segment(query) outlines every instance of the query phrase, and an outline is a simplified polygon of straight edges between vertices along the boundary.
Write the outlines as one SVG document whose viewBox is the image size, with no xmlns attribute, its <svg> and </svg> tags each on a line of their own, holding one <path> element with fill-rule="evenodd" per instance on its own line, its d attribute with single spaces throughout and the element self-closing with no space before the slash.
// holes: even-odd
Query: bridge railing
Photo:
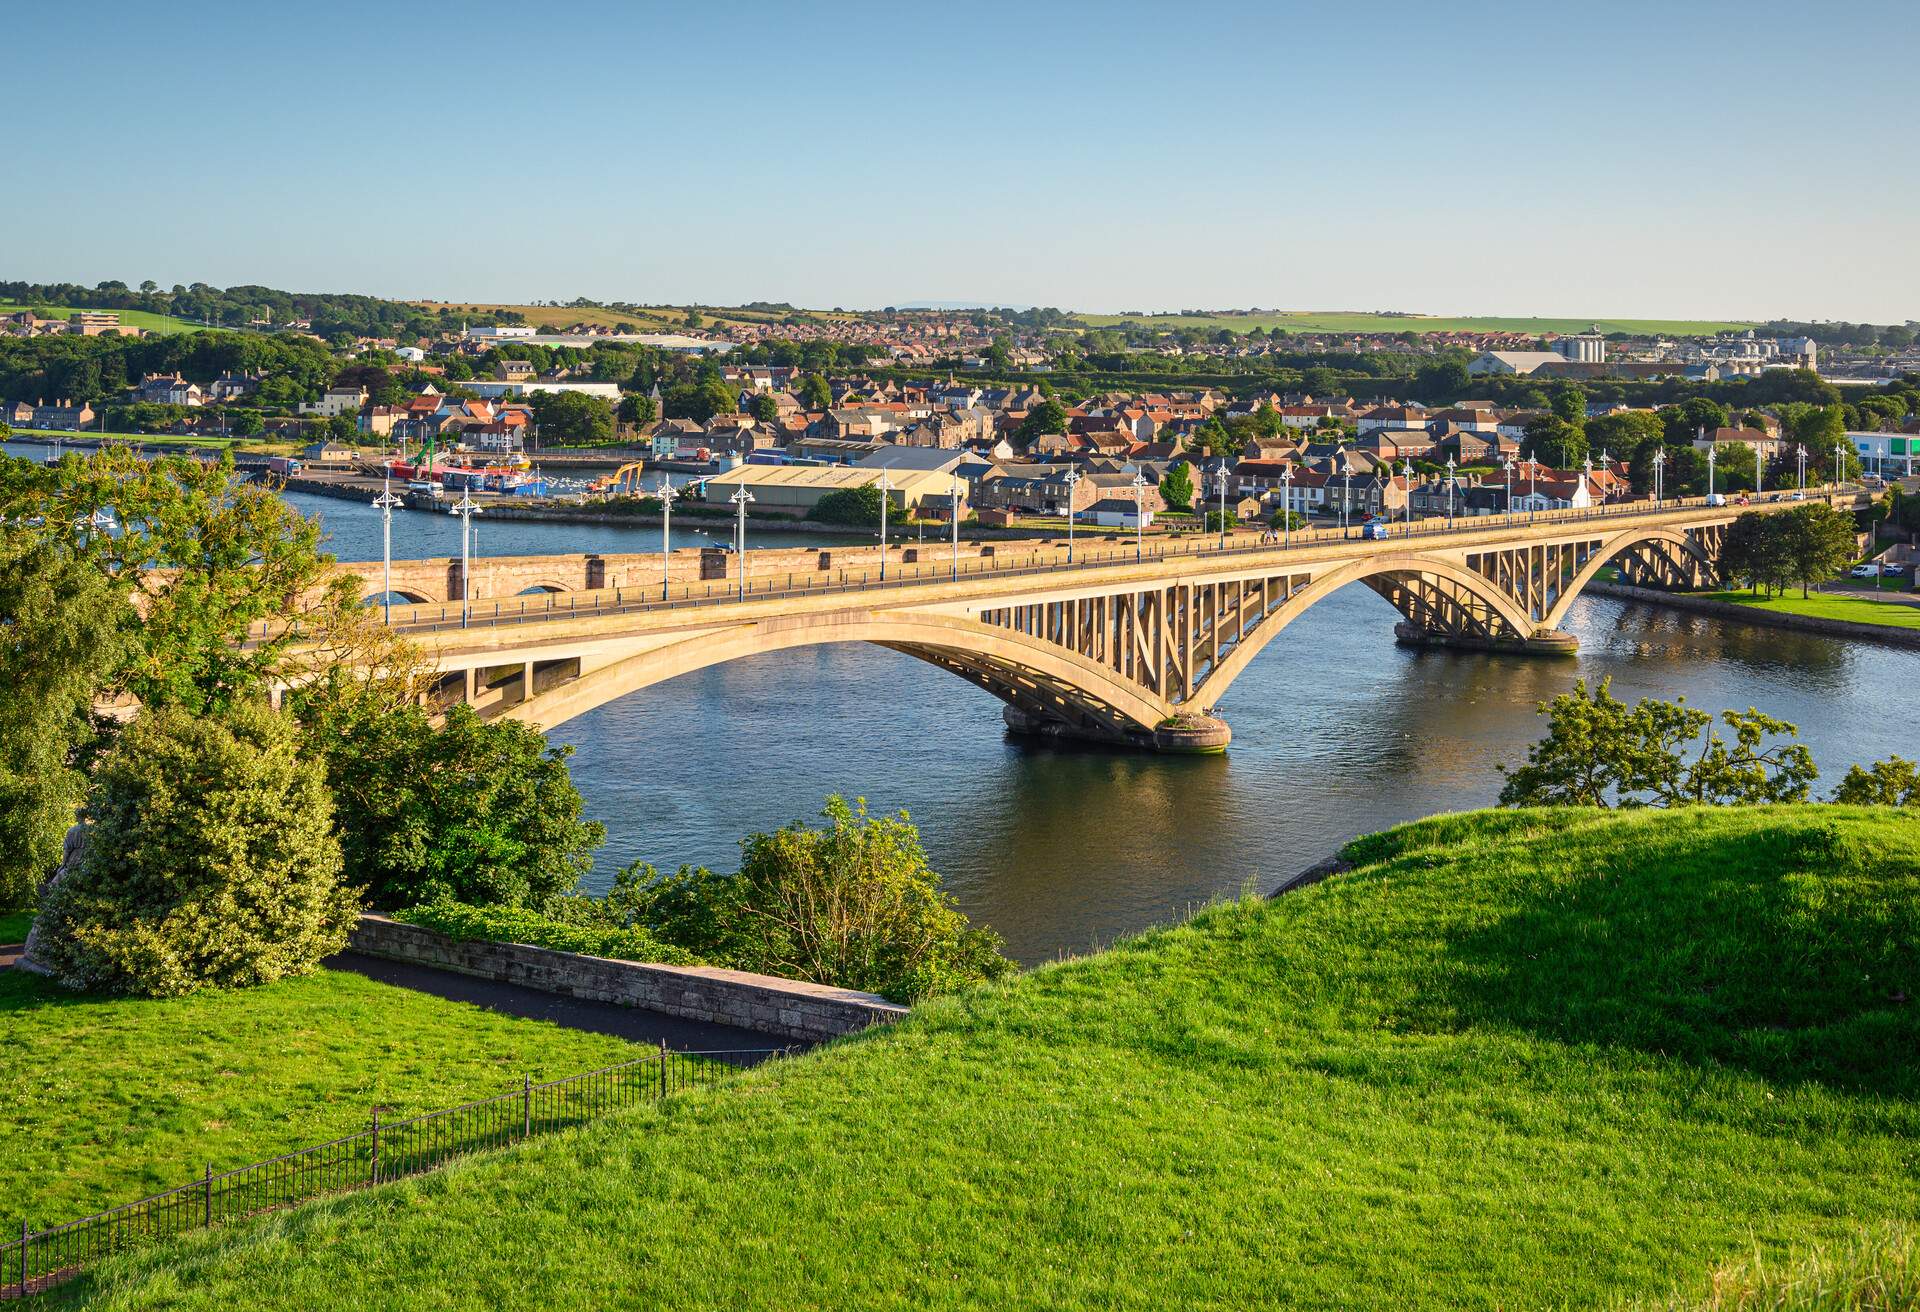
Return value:
<svg viewBox="0 0 1920 1312">
<path fill-rule="evenodd" d="M 1244 542 L 1230 535 L 1224 545 L 1213 535 L 1191 541 L 1140 541 L 1133 545 L 1112 545 L 1125 531 L 1083 534 L 1071 546 L 1064 536 L 1017 556 L 890 563 L 883 578 L 878 567 L 751 576 L 752 551 L 747 554 L 748 575 L 679 584 L 635 584 L 577 592 L 393 606 L 389 623 L 397 631 L 417 631 L 549 621 L 557 618 L 643 612 L 753 600 L 886 590 L 981 576 L 1008 577 L 1086 570 L 1138 562 L 1199 558 L 1270 557 L 1330 543 L 1359 540 L 1356 528 L 1299 529 L 1272 541 Z M 1431 518 L 1389 524 L 1387 541 L 1428 540 L 1521 526 L 1628 521 L 1694 508 L 1737 511 L 1748 505 L 1802 501 L 1797 493 L 1784 491 L 1712 504 L 1704 497 L 1621 503 L 1584 508 Z M 285 630 L 286 621 L 265 621 L 255 625 L 249 637 L 264 638 Z M 1804 499 L 1829 499 L 1847 488 L 1808 488 Z"/>
</svg>

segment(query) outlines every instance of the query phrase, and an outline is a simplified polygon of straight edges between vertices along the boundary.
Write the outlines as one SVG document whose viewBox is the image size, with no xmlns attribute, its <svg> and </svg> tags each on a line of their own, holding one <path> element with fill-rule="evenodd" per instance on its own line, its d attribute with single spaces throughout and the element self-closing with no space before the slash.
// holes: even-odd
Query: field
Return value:
<svg viewBox="0 0 1920 1312">
<path fill-rule="evenodd" d="M 224 1170 L 363 1128 L 375 1103 L 400 1115 L 443 1107 L 518 1085 L 524 1072 L 550 1079 L 637 1056 L 637 1049 L 621 1040 L 508 1017 L 332 970 L 251 989 L 159 1001 L 76 996 L 24 971 L 0 970 L 0 1041 L 7 1054 L 0 1076 L 0 1193 L 11 1221 L 26 1212 L 37 1225 L 72 1219 L 197 1177 L 205 1163 Z"/>
<path fill-rule="evenodd" d="M 919 1008 L 909 1021 L 674 1100 L 421 1178 L 120 1258 L 59 1298 L 113 1309 L 436 1307 L 519 1307 L 883 1308 L 1616 1307 L 1626 1300 L 1704 1299 L 1712 1272 L 1819 1246 L 1834 1253 L 1920 1207 L 1920 815 L 1813 806 L 1669 813 L 1513 812 L 1440 817 L 1353 844 L 1354 871 L 1278 900 L 1233 903 L 1102 953 Z"/>
<path fill-rule="evenodd" d="M 1199 316 L 1173 315 L 1130 316 L 1079 314 L 1074 317 L 1089 326 L 1100 327 L 1131 323 L 1166 329 L 1194 327 L 1213 330 L 1227 328 L 1239 333 L 1277 326 L 1290 331 L 1308 333 L 1471 332 L 1578 333 L 1597 325 L 1602 331 L 1677 336 L 1704 336 L 1756 326 L 1747 322 L 1479 316 L 1452 317 L 1345 312 L 1304 312 L 1280 314 Z"/>
<path fill-rule="evenodd" d="M 122 323 L 154 334 L 167 334 L 210 330 L 204 325 L 146 311 L 124 310 L 118 312 Z M 29 309 L 48 317 L 65 317 L 75 312 L 76 307 L 64 307 L 43 305 L 0 304 L 0 315 L 6 315 Z"/>
<path fill-rule="evenodd" d="M 526 324 L 548 330 L 555 330 L 582 323 L 614 328 L 621 323 L 629 323 L 641 332 L 676 332 L 685 330 L 685 308 L 635 310 L 627 311 L 590 307 L 540 306 L 493 303 L 456 303 L 412 302 L 423 307 L 436 310 L 445 308 L 479 314 L 512 311 L 522 314 Z M 718 328 L 732 324 L 763 323 L 781 318 L 778 314 L 759 310 L 701 307 L 700 312 L 707 327 Z M 811 316 L 828 319 L 854 317 L 829 311 L 803 311 Z"/>
<path fill-rule="evenodd" d="M 1877 601 L 1865 596 L 1850 596 L 1817 593 L 1807 598 L 1800 597 L 1797 592 L 1768 597 L 1743 590 L 1703 594 L 1711 599 L 1754 609 L 1798 615 L 1814 618 L 1891 627 L 1920 629 L 1920 606 L 1893 601 Z"/>
</svg>

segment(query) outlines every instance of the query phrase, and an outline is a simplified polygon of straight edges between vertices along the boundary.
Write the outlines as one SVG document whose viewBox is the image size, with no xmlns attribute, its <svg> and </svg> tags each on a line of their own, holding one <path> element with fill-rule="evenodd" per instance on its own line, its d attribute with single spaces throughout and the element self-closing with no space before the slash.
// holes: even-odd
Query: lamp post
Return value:
<svg viewBox="0 0 1920 1312">
<path fill-rule="evenodd" d="M 1226 467 L 1223 462 L 1216 470 L 1216 480 L 1218 487 L 1220 526 L 1220 546 L 1223 551 L 1227 545 L 1227 531 L 1228 523 L 1226 509 L 1226 500 L 1229 479 Z"/>
<path fill-rule="evenodd" d="M 1708 470 L 1707 493 L 1707 500 L 1710 505 L 1715 497 L 1715 475 L 1717 460 L 1717 446 L 1709 448 L 1707 464 Z"/>
<path fill-rule="evenodd" d="M 887 548 L 886 534 L 887 528 L 889 494 L 894 488 L 888 472 L 883 469 L 879 480 L 875 486 L 880 493 L 880 556 L 879 577 L 884 583 L 886 576 Z"/>
<path fill-rule="evenodd" d="M 1835 456 L 1835 465 L 1833 475 L 1832 484 L 1837 487 L 1843 480 L 1844 463 L 1843 454 L 1845 448 L 1843 443 L 1836 441 L 1834 450 Z"/>
<path fill-rule="evenodd" d="M 470 617 L 471 517 L 481 509 L 472 501 L 469 490 L 463 488 L 462 500 L 449 511 L 462 519 L 461 623 L 463 628 L 468 626 Z"/>
<path fill-rule="evenodd" d="M 1582 470 L 1583 474 L 1582 489 L 1589 495 L 1589 508 L 1592 508 L 1592 495 L 1593 491 L 1592 476 L 1593 465 L 1591 456 L 1583 457 Z"/>
<path fill-rule="evenodd" d="M 373 501 L 372 505 L 381 511 L 383 527 L 383 622 L 391 624 L 391 526 L 393 509 L 404 503 L 390 492 L 390 479 L 383 477 L 383 489 L 381 495 Z"/>
<path fill-rule="evenodd" d="M 1403 476 L 1405 480 L 1407 489 L 1406 506 L 1406 524 L 1410 535 L 1413 522 L 1413 473 L 1410 458 L 1403 460 Z"/>
<path fill-rule="evenodd" d="M 744 601 L 747 588 L 746 513 L 746 507 L 755 500 L 743 484 L 729 500 L 737 507 L 736 548 L 739 570 L 738 596 Z"/>
<path fill-rule="evenodd" d="M 962 480 L 956 469 L 952 474 L 951 514 L 952 530 L 951 577 L 956 580 L 958 576 L 960 529 L 960 509 Z"/>
<path fill-rule="evenodd" d="M 1653 490 L 1657 509 L 1663 508 L 1663 471 L 1666 460 L 1666 455 L 1664 447 L 1657 449 L 1652 461 L 1653 475 Z"/>
<path fill-rule="evenodd" d="M 1344 540 L 1349 530 L 1349 524 L 1351 504 L 1351 463 L 1343 457 L 1343 495 L 1341 511 L 1341 518 Z"/>
<path fill-rule="evenodd" d="M 1454 500 L 1456 477 L 1455 473 L 1456 465 L 1454 458 L 1450 456 L 1446 462 L 1447 478 L 1447 518 L 1449 528 L 1453 527 L 1455 518 Z"/>
<path fill-rule="evenodd" d="M 1755 491 L 1756 501 L 1764 488 L 1764 469 L 1761 448 L 1757 442 L 1754 447 L 1756 484 Z"/>
<path fill-rule="evenodd" d="M 1283 510 L 1282 514 L 1283 534 L 1283 547 L 1290 547 L 1291 495 L 1291 484 L 1293 480 L 1293 470 L 1290 464 L 1283 468 L 1281 481 L 1283 486 Z"/>
<path fill-rule="evenodd" d="M 1513 522 L 1514 514 L 1512 505 L 1513 487 L 1513 473 L 1515 458 L 1512 453 L 1508 453 L 1500 460 L 1505 473 L 1506 485 L 1506 516 L 1510 527 Z"/>
<path fill-rule="evenodd" d="M 662 502 L 663 601 L 670 599 L 670 591 L 672 550 L 670 540 L 671 506 L 673 498 L 673 489 L 668 475 L 662 471 L 655 488 Z"/>
<path fill-rule="evenodd" d="M 1077 468 L 1069 470 L 1064 479 L 1068 492 L 1066 510 L 1068 537 L 1068 563 L 1072 564 L 1074 560 L 1075 494 L 1077 486 L 1082 477 Z"/>
<path fill-rule="evenodd" d="M 1796 444 L 1797 484 L 1798 499 L 1804 499 L 1806 479 L 1806 449 L 1804 444 Z"/>
<path fill-rule="evenodd" d="M 1529 515 L 1530 521 L 1534 518 L 1537 511 L 1536 484 L 1539 462 L 1537 456 L 1531 456 L 1528 462 L 1529 486 Z"/>
<path fill-rule="evenodd" d="M 1144 560 L 1144 492 L 1149 483 L 1140 472 L 1136 472 L 1131 482 L 1136 494 L 1136 560 Z"/>
</svg>

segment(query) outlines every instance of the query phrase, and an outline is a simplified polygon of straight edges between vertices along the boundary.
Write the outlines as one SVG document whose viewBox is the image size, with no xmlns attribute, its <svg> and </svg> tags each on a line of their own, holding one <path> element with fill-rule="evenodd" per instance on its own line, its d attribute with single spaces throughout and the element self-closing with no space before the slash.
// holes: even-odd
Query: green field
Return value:
<svg viewBox="0 0 1920 1312">
<path fill-rule="evenodd" d="M 1590 1308 L 1705 1294 L 1711 1270 L 1816 1244 L 1835 1247 L 1920 1207 L 1920 813 L 1813 806 L 1667 813 L 1507 812 L 1433 818 L 1353 845 L 1358 869 L 1282 899 L 1219 906 L 1185 925 L 919 1009 L 910 1020 L 699 1092 L 431 1175 L 122 1258 L 60 1297 L 111 1309 L 350 1308 L 527 1308 Z"/>
<path fill-rule="evenodd" d="M 117 311 L 123 324 L 157 334 L 167 334 L 209 330 L 203 325 L 146 311 L 123 310 Z M 13 304 L 0 304 L 0 316 L 30 309 L 47 317 L 66 317 L 75 312 L 78 307 Z"/>
<path fill-rule="evenodd" d="M 196 1178 L 207 1163 L 222 1171 L 364 1128 L 375 1103 L 400 1115 L 440 1108 L 517 1086 L 526 1072 L 545 1079 L 596 1068 L 639 1054 L 623 1040 L 500 1015 L 333 970 L 246 990 L 162 1000 L 96 998 L 73 994 L 25 971 L 0 970 L 0 1144 L 0 1192 L 13 1225 L 23 1211 L 38 1225 L 73 1219 Z"/>
<path fill-rule="evenodd" d="M 1768 597 L 1743 590 L 1702 594 L 1712 599 L 1758 610 L 1887 627 L 1920 629 L 1920 606 L 1893 601 L 1877 601 L 1867 597 L 1817 593 L 1805 599 L 1793 593 Z"/>
<path fill-rule="evenodd" d="M 1074 317 L 1089 326 L 1100 327 L 1129 323 L 1158 328 L 1230 329 L 1239 333 L 1277 326 L 1290 331 L 1306 333 L 1467 332 L 1578 333 L 1597 325 L 1602 331 L 1677 336 L 1705 336 L 1757 326 L 1748 322 L 1480 316 L 1453 317 L 1345 312 L 1305 312 L 1255 315 L 1164 315 L 1132 316 L 1079 314 Z"/>
</svg>

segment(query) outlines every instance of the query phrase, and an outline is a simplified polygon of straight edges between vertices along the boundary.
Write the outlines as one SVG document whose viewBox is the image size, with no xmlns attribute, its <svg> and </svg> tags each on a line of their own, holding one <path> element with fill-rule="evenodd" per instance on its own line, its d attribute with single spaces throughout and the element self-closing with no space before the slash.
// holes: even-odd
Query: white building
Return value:
<svg viewBox="0 0 1920 1312">
<path fill-rule="evenodd" d="M 483 398 L 522 397 L 543 391 L 552 393 L 573 392 L 602 398 L 616 405 L 621 399 L 620 386 L 613 382 L 585 381 L 548 381 L 536 380 L 520 382 L 475 379 L 459 384 Z"/>
<path fill-rule="evenodd" d="M 535 326 L 521 325 L 501 325 L 466 328 L 463 335 L 470 340 L 513 338 L 532 338 L 539 332 Z"/>
<path fill-rule="evenodd" d="M 1585 333 L 1568 335 L 1559 339 L 1555 344 L 1557 352 L 1566 360 L 1583 363 L 1604 363 L 1606 355 L 1606 340 L 1596 324 Z"/>
<path fill-rule="evenodd" d="M 1549 363 L 1556 363 L 1568 358 L 1557 351 L 1489 351 L 1482 353 L 1469 363 L 1467 370 L 1470 375 L 1527 375 Z"/>
</svg>

